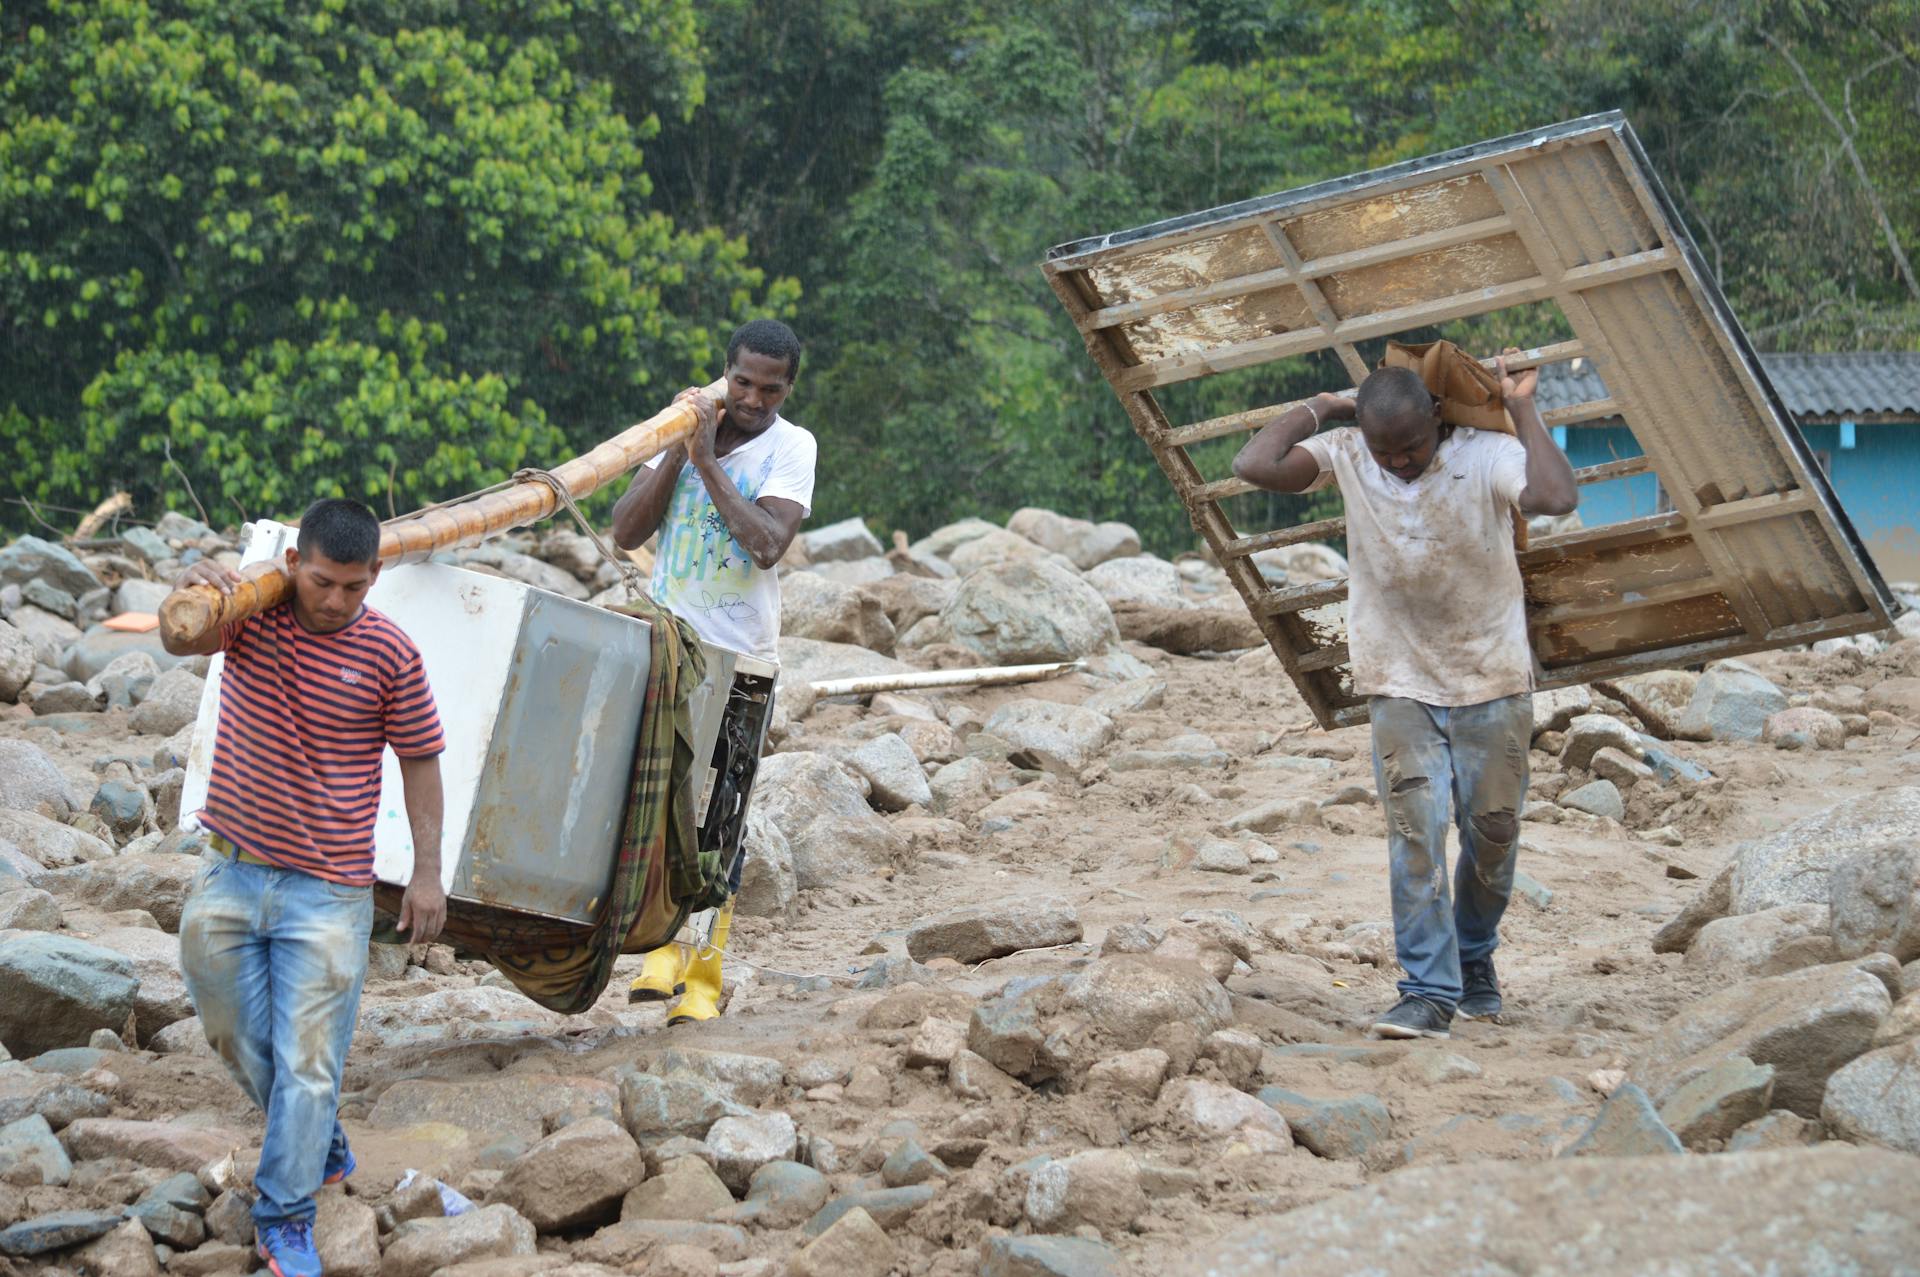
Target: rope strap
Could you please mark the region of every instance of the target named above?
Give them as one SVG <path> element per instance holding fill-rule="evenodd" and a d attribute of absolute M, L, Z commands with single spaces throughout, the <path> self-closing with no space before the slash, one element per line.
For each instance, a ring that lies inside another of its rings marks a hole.
<path fill-rule="evenodd" d="M 606 561 L 614 565 L 621 576 L 630 598 L 644 595 L 643 575 L 631 561 L 617 554 L 585 517 L 565 484 L 550 471 L 536 468 L 524 468 L 515 472 L 509 482 L 542 482 L 553 491 L 557 501 L 572 517 L 581 531 L 594 545 Z"/>

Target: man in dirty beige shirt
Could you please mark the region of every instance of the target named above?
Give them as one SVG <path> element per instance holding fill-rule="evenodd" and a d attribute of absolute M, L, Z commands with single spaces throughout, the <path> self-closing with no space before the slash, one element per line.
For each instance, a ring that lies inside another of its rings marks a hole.
<path fill-rule="evenodd" d="M 1383 1038 L 1448 1037 L 1452 1018 L 1495 1018 L 1502 1007 L 1492 956 L 1512 885 L 1532 726 L 1533 663 L 1513 534 L 1515 514 L 1564 515 L 1576 507 L 1577 489 L 1568 460 L 1550 439 L 1534 401 L 1537 372 L 1510 376 L 1501 358 L 1502 391 L 1516 436 L 1441 425 L 1438 406 L 1417 373 L 1403 367 L 1372 372 L 1353 397 L 1325 393 L 1286 413 L 1247 443 L 1234 462 L 1235 475 L 1262 488 L 1299 494 L 1337 481 L 1345 504 L 1349 559 L 1348 644 L 1355 691 L 1369 697 L 1376 782 L 1387 817 L 1392 904 L 1402 997 L 1371 1026 Z M 1460 844 L 1451 900 L 1444 847 L 1449 820 L 1457 823 Z M 1318 433 L 1325 424 L 1349 420 L 1358 427 Z"/>

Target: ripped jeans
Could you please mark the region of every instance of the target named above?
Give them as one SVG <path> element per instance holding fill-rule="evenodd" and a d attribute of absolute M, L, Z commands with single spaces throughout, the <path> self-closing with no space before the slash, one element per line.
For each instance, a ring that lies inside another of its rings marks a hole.
<path fill-rule="evenodd" d="M 1453 1008 L 1462 996 L 1461 962 L 1487 958 L 1498 945 L 1498 926 L 1510 899 L 1518 841 L 1518 816 L 1528 785 L 1528 754 L 1533 723 L 1530 693 L 1473 705 L 1444 707 L 1402 698 L 1373 697 L 1370 702 L 1375 776 L 1388 824 L 1392 910 L 1398 959 L 1406 974 L 1398 989 Z M 1449 820 L 1457 824 L 1460 845 L 1451 900 L 1445 854 Z"/>
<path fill-rule="evenodd" d="M 241 1087 L 266 1116 L 266 1131 L 254 1184 L 258 1196 L 252 1212 L 256 1225 L 313 1218 L 326 1159 L 345 1157 L 345 1136 L 336 1117 L 341 1076 L 354 1028 L 366 969 L 373 914 L 372 888 L 345 886 L 291 870 L 241 861 L 210 849 L 183 912 L 180 930 L 182 971 L 206 1037 Z"/>

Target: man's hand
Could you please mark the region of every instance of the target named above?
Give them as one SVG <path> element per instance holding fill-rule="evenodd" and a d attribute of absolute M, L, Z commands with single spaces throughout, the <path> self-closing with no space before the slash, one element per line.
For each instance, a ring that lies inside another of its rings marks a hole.
<path fill-rule="evenodd" d="M 1517 400 L 1531 401 L 1534 397 L 1538 381 L 1538 367 L 1526 370 L 1517 377 L 1508 372 L 1505 357 L 1522 353 L 1517 347 L 1508 347 L 1496 359 L 1496 366 L 1501 379 L 1502 398 L 1509 404 Z"/>
<path fill-rule="evenodd" d="M 414 944 L 430 943 L 441 934 L 447 915 L 447 899 L 436 874 L 429 876 L 415 873 L 404 893 L 398 917 L 398 928 L 408 933 L 408 942 Z"/>
<path fill-rule="evenodd" d="M 675 403 L 692 401 L 698 421 L 695 431 L 686 442 L 690 460 L 697 466 L 714 461 L 716 457 L 716 441 L 719 410 L 710 397 L 700 387 L 688 387 L 675 395 Z"/>
<path fill-rule="evenodd" d="M 209 586 L 218 590 L 224 595 L 231 595 L 236 585 L 243 583 L 244 579 L 238 572 L 210 558 L 202 558 L 187 567 L 176 579 L 174 588 L 178 589 L 198 585 Z"/>

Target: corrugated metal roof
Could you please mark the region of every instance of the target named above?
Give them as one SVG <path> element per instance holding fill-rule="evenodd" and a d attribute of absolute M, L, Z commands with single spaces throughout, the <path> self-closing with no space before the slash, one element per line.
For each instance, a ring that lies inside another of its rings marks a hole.
<path fill-rule="evenodd" d="M 1845 417 L 1851 415 L 1911 415 L 1920 420 L 1920 353 L 1848 353 L 1828 354 L 1785 353 L 1759 355 L 1761 365 L 1789 411 L 1799 418 Z M 1537 399 L 1543 411 L 1606 398 L 1606 391 L 1591 361 L 1581 361 L 1579 369 L 1565 363 L 1543 366 Z"/>

